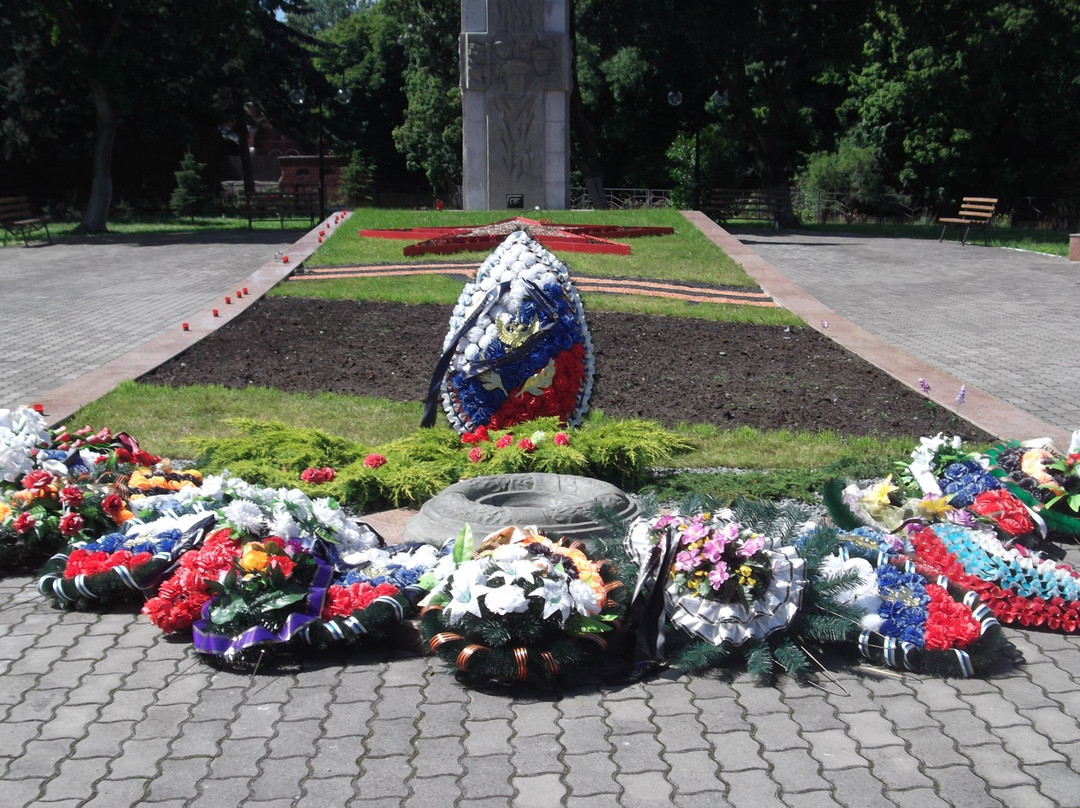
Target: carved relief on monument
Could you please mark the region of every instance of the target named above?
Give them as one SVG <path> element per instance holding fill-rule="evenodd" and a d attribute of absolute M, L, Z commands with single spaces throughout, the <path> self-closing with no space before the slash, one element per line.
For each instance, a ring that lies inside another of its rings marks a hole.
<path fill-rule="evenodd" d="M 548 90 L 568 90 L 565 79 L 555 67 L 561 63 L 562 41 L 543 32 L 542 3 L 500 2 L 496 0 L 488 4 L 489 28 L 486 33 L 466 32 L 466 90 L 484 92 L 488 100 L 488 130 L 490 157 L 496 160 L 509 183 L 519 183 L 537 174 L 534 158 L 543 155 L 543 91 Z"/>

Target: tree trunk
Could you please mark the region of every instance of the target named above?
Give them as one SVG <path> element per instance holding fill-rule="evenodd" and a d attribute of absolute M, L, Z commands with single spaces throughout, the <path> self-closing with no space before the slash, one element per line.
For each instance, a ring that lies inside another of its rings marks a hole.
<path fill-rule="evenodd" d="M 117 130 L 117 122 L 109 91 L 105 83 L 96 77 L 90 77 L 89 82 L 95 113 L 95 121 L 96 125 L 93 148 L 92 180 L 89 198 L 78 230 L 84 233 L 104 233 L 107 229 L 107 220 L 111 207 L 113 187 L 111 173 L 113 149 Z"/>
<path fill-rule="evenodd" d="M 245 119 L 244 97 L 238 89 L 234 88 L 232 92 L 232 104 L 236 130 L 238 138 L 239 158 L 241 168 L 244 192 L 250 194 L 255 192 L 255 186 L 254 175 L 248 139 L 248 132 Z"/>

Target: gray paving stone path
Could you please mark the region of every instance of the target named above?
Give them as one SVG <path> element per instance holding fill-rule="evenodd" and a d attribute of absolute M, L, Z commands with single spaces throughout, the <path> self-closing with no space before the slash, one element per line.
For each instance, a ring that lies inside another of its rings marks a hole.
<path fill-rule="evenodd" d="M 37 595 L 29 575 L 0 578 L 0 805 L 61 808 L 216 808 L 495 806 L 635 807 L 678 806 L 899 808 L 1080 805 L 1080 638 L 1007 628 L 1007 636 L 1025 661 L 984 680 L 942 680 L 829 661 L 838 684 L 761 688 L 743 676 L 720 680 L 667 673 L 644 683 L 624 684 L 586 675 L 551 695 L 467 690 L 437 660 L 398 650 L 331 657 L 273 675 L 241 675 L 212 669 L 195 658 L 189 643 L 167 640 L 134 608 L 101 614 L 56 611 Z M 21 402 L 80 369 L 49 368 L 66 356 L 92 354 L 96 340 L 113 339 L 112 357 L 138 338 L 209 304 L 278 249 L 269 241 L 245 246 L 226 259 L 220 245 L 186 245 L 165 256 L 148 245 L 95 245 L 93 260 L 74 245 L 37 250 L 0 250 L 0 280 L 6 291 L 0 323 L 0 403 Z M 897 333 L 931 331 L 926 354 L 944 360 L 960 353 L 930 306 L 965 317 L 975 364 L 987 363 L 977 383 L 1007 397 L 1009 383 L 995 387 L 995 369 L 1013 372 L 1013 360 L 1002 352 L 996 365 L 973 349 L 993 344 L 1002 317 L 1065 339 L 1063 322 L 1039 319 L 1043 310 L 1067 317 L 1073 267 L 1051 260 L 1023 282 L 983 249 L 926 243 L 916 251 L 937 250 L 938 270 L 920 269 L 922 282 L 903 285 L 908 241 L 878 246 L 833 238 L 785 245 L 767 234 L 756 238 L 778 267 L 812 290 L 816 272 L 829 305 L 856 319 L 860 302 Z M 987 295 L 978 315 L 967 315 L 957 295 L 982 288 Z M 819 269 L 799 268 L 799 251 L 811 251 Z M 1043 358 L 1068 362 L 1076 350 L 1044 351 Z M 1067 547 L 1066 560 L 1080 564 L 1080 548 Z M 1069 410 L 1053 410 L 1042 418 L 1072 418 Z"/>
<path fill-rule="evenodd" d="M 889 343 L 1066 431 L 1080 428 L 1080 296 L 1080 264 L 1062 257 L 945 241 L 854 236 L 831 233 L 751 231 L 732 231 L 738 239 L 825 305 Z"/>

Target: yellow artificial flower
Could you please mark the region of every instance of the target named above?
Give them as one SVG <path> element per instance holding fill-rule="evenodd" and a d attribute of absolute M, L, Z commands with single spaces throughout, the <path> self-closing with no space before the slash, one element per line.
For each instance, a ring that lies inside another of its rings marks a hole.
<path fill-rule="evenodd" d="M 886 506 L 890 504 L 889 496 L 892 492 L 899 491 L 898 487 L 892 484 L 892 476 L 890 473 L 883 481 L 873 486 L 866 491 L 863 497 L 864 501 L 870 504 L 880 506 Z"/>
<path fill-rule="evenodd" d="M 244 546 L 240 564 L 242 569 L 252 572 L 262 572 L 268 567 L 270 558 L 262 544 L 257 542 L 250 542 Z"/>
<path fill-rule="evenodd" d="M 11 508 L 4 502 L 0 501 L 0 523 L 4 522 L 11 514 Z"/>
<path fill-rule="evenodd" d="M 939 497 L 928 497 L 918 501 L 916 505 L 918 511 L 921 515 L 931 519 L 942 520 L 946 514 L 955 509 L 949 503 L 949 497 L 943 496 Z"/>
<path fill-rule="evenodd" d="M 742 585 L 748 584 L 752 586 L 754 582 L 751 576 L 753 575 L 753 569 L 748 565 L 742 565 L 736 570 L 740 578 L 739 583 Z"/>

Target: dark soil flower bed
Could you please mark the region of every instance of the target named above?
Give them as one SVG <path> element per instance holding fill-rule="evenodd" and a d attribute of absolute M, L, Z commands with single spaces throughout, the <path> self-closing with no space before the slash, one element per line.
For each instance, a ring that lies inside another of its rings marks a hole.
<path fill-rule="evenodd" d="M 788 328 L 602 312 L 587 313 L 596 355 L 596 380 L 591 404 L 609 416 L 653 419 L 671 426 L 679 422 L 706 423 L 724 427 L 748 426 L 761 429 L 830 430 L 841 435 L 912 438 L 941 431 L 962 436 L 965 442 L 990 442 L 994 437 L 940 407 L 810 327 Z M 297 392 L 331 392 L 422 402 L 448 326 L 450 307 L 274 297 L 258 301 L 248 311 L 138 381 L 166 385 L 218 384 L 233 388 L 262 386 Z"/>

